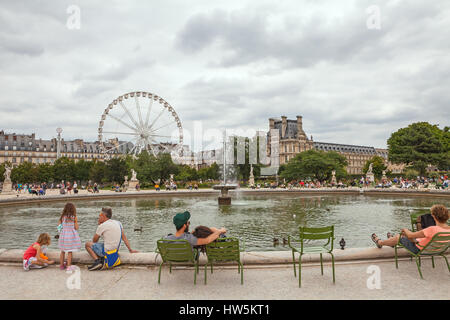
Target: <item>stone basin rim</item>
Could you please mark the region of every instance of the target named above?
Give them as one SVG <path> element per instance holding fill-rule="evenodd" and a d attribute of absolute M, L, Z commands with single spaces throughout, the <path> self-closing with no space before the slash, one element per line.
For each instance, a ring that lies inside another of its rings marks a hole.
<path fill-rule="evenodd" d="M 37 197 L 8 198 L 4 199 L 0 199 L 0 207 L 5 206 L 31 204 L 35 204 L 47 202 L 62 202 L 84 200 L 94 200 L 133 198 L 142 198 L 146 197 L 151 198 L 157 197 L 196 196 L 208 196 L 215 195 L 217 191 L 210 189 L 194 191 L 183 190 L 175 191 L 159 191 L 159 192 L 148 190 L 136 192 L 112 193 L 89 194 L 73 195 L 53 195 Z M 399 190 L 370 190 L 348 189 L 334 189 L 300 190 L 255 190 L 242 188 L 231 192 L 239 192 L 248 195 L 288 194 L 317 195 L 327 195 L 331 194 L 336 195 L 340 194 L 345 195 L 384 195 L 414 197 L 418 196 L 429 197 L 433 197 L 450 198 L 450 191 L 432 190 L 423 191 Z"/>

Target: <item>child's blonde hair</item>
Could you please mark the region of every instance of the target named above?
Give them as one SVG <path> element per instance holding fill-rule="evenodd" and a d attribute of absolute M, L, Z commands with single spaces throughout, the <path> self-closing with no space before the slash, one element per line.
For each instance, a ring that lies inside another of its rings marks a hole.
<path fill-rule="evenodd" d="M 41 245 L 50 245 L 51 241 L 50 235 L 47 233 L 41 233 L 38 238 L 37 243 L 39 243 Z"/>

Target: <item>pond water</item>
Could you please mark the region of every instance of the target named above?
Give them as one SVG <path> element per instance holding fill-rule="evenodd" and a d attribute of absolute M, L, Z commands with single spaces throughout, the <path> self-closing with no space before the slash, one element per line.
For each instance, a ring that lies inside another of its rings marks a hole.
<path fill-rule="evenodd" d="M 241 195 L 233 196 L 232 205 L 219 207 L 217 203 L 217 196 L 177 196 L 153 198 L 136 198 L 111 200 L 75 201 L 80 228 L 79 233 L 83 243 L 92 239 L 96 229 L 98 215 L 102 207 L 111 207 L 113 211 L 113 218 L 122 222 L 126 234 L 131 243 L 133 249 L 149 252 L 156 248 L 156 240 L 169 233 L 175 233 L 172 217 L 175 213 L 187 210 L 191 212 L 191 231 L 195 226 L 202 225 L 227 228 L 229 236 L 234 236 L 244 241 L 246 251 L 258 251 L 289 250 L 283 243 L 282 238 L 288 235 L 298 236 L 298 226 L 316 227 L 330 225 L 335 225 L 335 248 L 339 248 L 338 243 L 343 236 L 347 247 L 360 247 L 375 246 L 369 236 L 374 232 L 384 239 L 387 232 L 398 232 L 402 227 L 410 228 L 409 212 L 422 211 L 427 213 L 433 204 L 440 203 L 450 208 L 450 199 L 426 197 L 410 197 L 354 195 L 268 194 L 264 195 Z M 64 203 L 46 203 L 0 208 L 0 248 L 11 248 L 24 249 L 36 240 L 38 235 L 43 232 L 49 232 L 52 237 L 58 233 L 56 228 Z M 56 239 L 52 239 L 51 249 L 58 249 Z M 273 238 L 280 239 L 280 245 L 274 245 Z M 142 227 L 142 232 L 133 230 Z M 122 243 L 122 251 L 127 249 Z"/>

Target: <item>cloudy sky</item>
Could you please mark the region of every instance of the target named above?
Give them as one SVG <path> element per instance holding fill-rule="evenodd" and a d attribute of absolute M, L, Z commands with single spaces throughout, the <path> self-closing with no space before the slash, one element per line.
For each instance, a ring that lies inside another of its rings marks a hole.
<path fill-rule="evenodd" d="M 0 0 L 0 128 L 9 132 L 25 133 L 48 139 L 55 136 L 55 128 L 62 126 L 64 139 L 80 138 L 96 141 L 98 124 L 103 110 L 117 97 L 129 91 L 147 91 L 160 95 L 175 108 L 185 128 L 190 130 L 201 125 L 204 132 L 213 129 L 244 129 L 267 130 L 269 117 L 302 115 L 305 132 L 317 141 L 386 147 L 386 140 L 392 132 L 413 122 L 426 121 L 443 126 L 450 124 L 450 2 L 446 0 L 380 1 L 376 0 L 340 1 L 295 0 L 291 1 L 202 0 L 156 1 L 18 1 Z M 79 7 L 80 29 L 74 28 L 77 16 L 71 5 Z M 380 10 L 379 30 L 377 27 L 376 11 L 373 6 Z"/>

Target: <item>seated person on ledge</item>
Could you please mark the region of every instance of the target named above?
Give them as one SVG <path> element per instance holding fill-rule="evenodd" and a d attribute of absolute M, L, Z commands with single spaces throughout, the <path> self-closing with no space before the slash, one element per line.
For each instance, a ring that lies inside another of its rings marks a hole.
<path fill-rule="evenodd" d="M 210 243 L 214 241 L 222 234 L 226 233 L 227 230 L 224 228 L 218 229 L 214 228 L 210 228 L 212 233 L 203 238 L 195 236 L 194 233 L 189 233 L 190 217 L 190 212 L 186 211 L 182 213 L 178 213 L 174 216 L 173 221 L 177 231 L 176 230 L 175 236 L 171 234 L 163 238 L 166 240 L 186 240 L 190 243 L 192 247 L 205 245 Z"/>
<path fill-rule="evenodd" d="M 372 234 L 372 239 L 379 249 L 383 246 L 389 246 L 394 247 L 398 242 L 399 238 L 402 245 L 412 252 L 416 254 L 425 246 L 426 246 L 435 234 L 441 232 L 450 232 L 450 227 L 446 223 L 449 218 L 449 213 L 447 208 L 442 205 L 433 205 L 430 210 L 432 216 L 435 221 L 436 225 L 414 232 L 407 229 L 402 229 L 401 236 L 400 234 L 390 237 L 388 232 L 388 239 L 384 240 L 379 239 L 376 234 Z"/>

